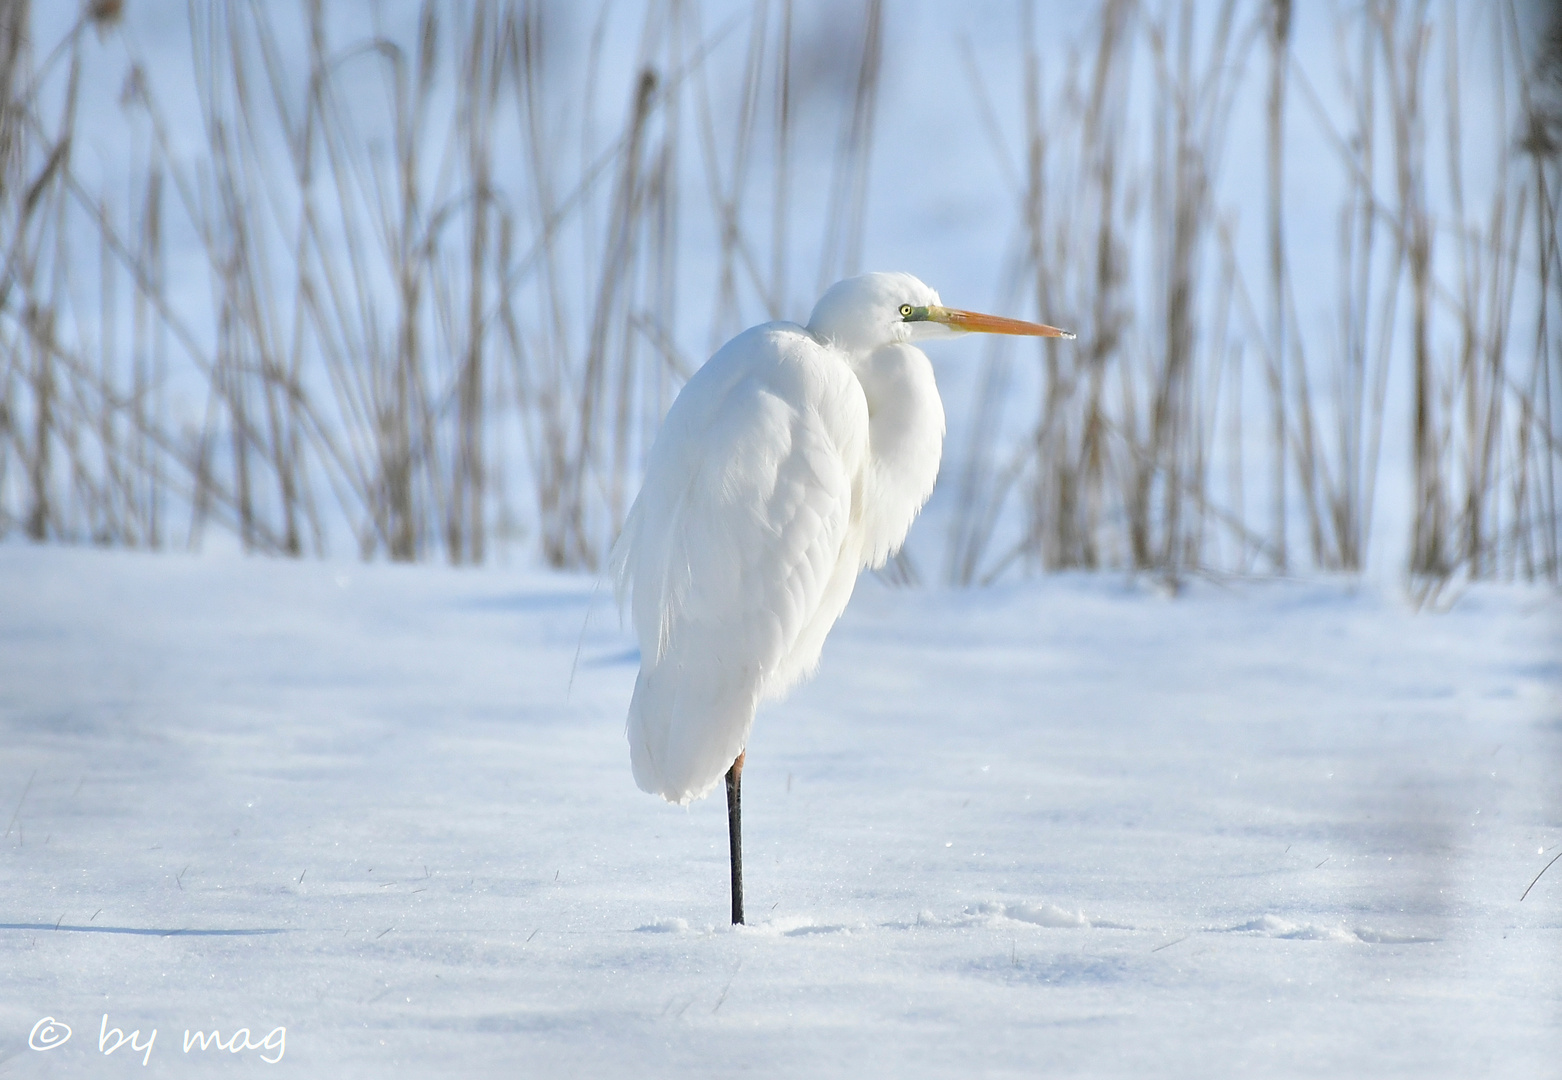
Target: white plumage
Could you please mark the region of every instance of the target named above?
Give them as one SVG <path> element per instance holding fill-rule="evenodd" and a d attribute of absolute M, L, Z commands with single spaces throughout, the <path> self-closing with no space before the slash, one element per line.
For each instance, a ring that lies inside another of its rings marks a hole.
<path fill-rule="evenodd" d="M 726 773 L 733 870 L 733 922 L 742 922 L 738 788 L 743 754 L 759 702 L 779 697 L 815 669 L 827 633 L 844 610 L 861 569 L 880 566 L 900 545 L 935 485 L 946 422 L 929 360 L 911 342 L 966 330 L 1071 337 L 1053 328 L 941 307 L 936 292 L 907 273 L 877 273 L 838 282 L 817 304 L 806 327 L 779 321 L 749 329 L 726 344 L 689 380 L 670 409 L 649 455 L 644 481 L 611 557 L 620 601 L 632 591 L 632 613 L 642 661 L 626 723 L 634 775 L 640 788 L 682 805 L 705 795 Z"/>
<path fill-rule="evenodd" d="M 827 633 L 844 609 L 861 568 L 880 565 L 899 546 L 937 478 L 945 421 L 928 359 L 905 341 L 932 324 L 899 321 L 899 305 L 937 306 L 937 294 L 908 274 L 875 274 L 839 283 L 818 304 L 808 327 L 778 321 L 752 328 L 727 343 L 690 379 L 670 409 L 650 455 L 643 484 L 613 555 L 620 593 L 632 588 L 633 621 L 641 649 L 641 669 L 629 710 L 628 731 L 635 779 L 641 788 L 682 804 L 708 793 L 746 745 L 758 702 L 780 696 L 815 669 Z M 881 332 L 863 335 L 851 316 L 865 307 L 883 312 Z"/>

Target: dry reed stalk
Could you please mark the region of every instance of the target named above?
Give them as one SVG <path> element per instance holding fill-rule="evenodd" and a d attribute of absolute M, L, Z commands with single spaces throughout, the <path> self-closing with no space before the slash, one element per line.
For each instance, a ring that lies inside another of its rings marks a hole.
<path fill-rule="evenodd" d="M 1333 145 L 1345 173 L 1346 191 L 1340 212 L 1337 250 L 1339 257 L 1338 321 L 1325 411 L 1333 414 L 1333 463 L 1319 434 L 1305 354 L 1297 337 L 1296 454 L 1301 467 L 1314 563 L 1325 568 L 1360 571 L 1371 534 L 1391 351 L 1395 342 L 1399 283 L 1406 256 L 1405 233 L 1395 216 L 1380 203 L 1375 192 L 1380 36 L 1377 24 L 1365 20 L 1336 22 L 1341 95 L 1351 103 L 1353 124 L 1348 138 L 1337 130 L 1303 70 L 1296 66 L 1292 72 L 1318 124 Z M 1386 225 L 1396 240 L 1386 274 L 1377 260 L 1377 237 Z M 1354 44 L 1348 31 L 1357 28 Z M 1349 59 L 1357 47 L 1357 61 Z"/>
<path fill-rule="evenodd" d="M 1427 0 L 1412 0 L 1403 16 L 1399 0 L 1375 0 L 1368 13 L 1376 26 L 1384 56 L 1384 73 L 1389 95 L 1396 197 L 1395 212 L 1402 228 L 1411 305 L 1412 421 L 1412 528 L 1409 573 L 1437 579 L 1450 570 L 1447 536 L 1446 496 L 1439 444 L 1432 351 L 1433 229 L 1425 188 L 1425 157 L 1426 137 L 1423 103 L 1430 31 L 1427 19 Z"/>
<path fill-rule="evenodd" d="M 1030 505 L 1033 553 L 1046 568 L 1094 567 L 1099 560 L 1096 529 L 1101 509 L 1099 490 L 1105 464 L 1103 389 L 1106 371 L 1117 349 L 1120 324 L 1118 288 L 1123 278 L 1120 262 L 1118 159 L 1122 152 L 1123 86 L 1119 44 L 1125 36 L 1132 6 L 1119 0 L 1104 9 L 1081 124 L 1089 212 L 1095 221 L 1093 256 L 1095 283 L 1091 325 L 1082 362 L 1073 351 L 1044 344 L 1045 377 L 1040 419 L 1033 437 L 1037 461 Z M 1027 164 L 1024 218 L 1029 242 L 1027 257 L 1035 275 L 1037 311 L 1053 310 L 1058 292 L 1050 244 L 1053 224 L 1047 198 L 1047 134 L 1041 99 L 1039 57 L 1035 49 L 1031 7 L 1027 7 L 1026 97 Z M 1075 400 L 1083 380 L 1089 386 L 1083 406 Z"/>
<path fill-rule="evenodd" d="M 767 6 L 761 2 L 752 18 L 741 84 L 730 170 L 724 183 L 718 157 L 712 108 L 713 96 L 707 75 L 701 79 L 702 125 L 708 181 L 720 213 L 720 257 L 718 315 L 712 326 L 710 349 L 718 348 L 721 342 L 741 329 L 738 272 L 740 263 L 756 281 L 759 273 L 741 226 L 743 201 L 754 155 L 769 23 Z"/>
<path fill-rule="evenodd" d="M 861 267 L 870 162 L 883 60 L 883 0 L 863 0 L 861 45 L 852 98 L 838 142 L 827 208 L 816 292 L 821 293 L 837 279 L 860 273 Z"/>
<path fill-rule="evenodd" d="M 1156 159 L 1165 165 L 1151 186 L 1164 294 L 1157 306 L 1158 325 L 1150 360 L 1144 453 L 1136 458 L 1127 509 L 1134 566 L 1157 570 L 1173 579 L 1188 565 L 1197 565 L 1183 513 L 1183 496 L 1195 484 L 1190 453 L 1196 444 L 1195 351 L 1201 338 L 1198 313 L 1203 257 L 1214 219 L 1213 184 L 1223 147 L 1225 126 L 1250 41 L 1236 38 L 1236 7 L 1230 0 L 1219 8 L 1202 70 L 1194 70 L 1194 6 L 1186 0 L 1179 9 L 1174 43 L 1170 25 L 1151 22 L 1148 36 L 1164 104 L 1156 129 Z M 1135 410 L 1128 408 L 1124 416 L 1130 432 L 1138 428 Z M 1158 488 L 1160 507 L 1152 516 L 1151 499 Z M 1175 43 L 1175 68 L 1169 53 Z"/>
<path fill-rule="evenodd" d="M 24 117 L 26 103 L 23 96 L 30 79 L 30 40 L 31 0 L 0 0 L 0 205 L 14 187 L 22 182 L 27 124 Z"/>
<path fill-rule="evenodd" d="M 1562 16 L 1553 11 L 1532 70 L 1521 66 L 1519 84 L 1523 131 L 1517 150 L 1529 160 L 1535 224 L 1540 300 L 1536 311 L 1531 373 L 1528 387 L 1518 395 L 1521 414 L 1514 490 L 1515 546 L 1524 548 L 1526 576 L 1540 575 L 1554 582 L 1562 582 L 1562 495 L 1559 491 L 1557 460 L 1562 454 L 1562 398 L 1552 384 L 1562 380 L 1562 343 L 1555 339 L 1562 322 L 1562 240 L 1558 237 L 1562 206 Z M 1502 8 L 1511 53 L 1523 58 L 1521 35 L 1512 2 Z M 1524 497 L 1526 486 L 1535 492 L 1532 510 Z M 1557 321 L 1552 323 L 1551 306 L 1557 306 Z M 1530 484 L 1530 468 L 1536 475 Z"/>
<path fill-rule="evenodd" d="M 493 164 L 492 129 L 501 76 L 501 56 L 496 39 L 498 13 L 491 2 L 483 2 L 474 9 L 470 36 L 461 62 L 462 110 L 467 119 L 461 130 L 467 149 L 466 158 L 470 224 L 467 248 L 467 317 L 465 350 L 458 379 L 457 447 L 447 528 L 446 553 L 452 563 L 482 563 L 485 554 L 484 491 L 484 370 L 486 318 L 484 285 L 487 275 Z"/>
<path fill-rule="evenodd" d="M 1368 34 L 1361 34 L 1359 70 L 1353 76 L 1346 61 L 1350 44 L 1342 39 L 1339 46 L 1345 92 L 1355 109 L 1355 126 L 1351 143 L 1357 156 L 1346 166 L 1348 194 L 1340 215 L 1341 293 L 1338 303 L 1341 343 L 1335 383 L 1335 400 L 1339 489 L 1330 500 L 1334 545 L 1338 556 L 1337 569 L 1360 571 L 1369 541 L 1388 367 L 1386 347 L 1374 353 L 1375 363 L 1369 362 L 1371 305 L 1375 240 L 1378 234 L 1374 179 L 1376 156 L 1376 49 Z M 1388 341 L 1387 328 L 1379 341 Z"/>
<path fill-rule="evenodd" d="M 64 506 L 51 498 L 55 442 L 62 441 L 74 459 L 75 441 L 69 428 L 56 428 L 63 388 L 56 373 L 58 313 L 67 289 L 66 188 L 59 180 L 69 174 L 80 90 L 81 60 L 78 34 L 71 35 L 65 94 L 53 147 L 41 174 L 33 181 L 23 199 L 23 222 L 37 209 L 40 226 L 37 248 L 27 260 L 21 280 L 34 298 L 22 312 L 32 358 L 32 390 L 35 408 L 29 479 L 30 503 L 26 526 L 27 536 L 36 542 L 65 532 Z M 39 264 L 51 240 L 46 281 Z"/>
<path fill-rule="evenodd" d="M 1269 0 L 1264 12 L 1266 35 L 1269 48 L 1269 83 L 1266 114 L 1267 231 L 1270 304 L 1269 343 L 1269 378 L 1271 402 L 1272 447 L 1271 487 L 1274 570 L 1283 573 L 1287 568 L 1287 466 L 1286 392 L 1285 379 L 1288 337 L 1286 324 L 1287 262 L 1284 242 L 1283 163 L 1286 78 L 1290 63 L 1289 46 L 1292 11 L 1291 0 Z"/>

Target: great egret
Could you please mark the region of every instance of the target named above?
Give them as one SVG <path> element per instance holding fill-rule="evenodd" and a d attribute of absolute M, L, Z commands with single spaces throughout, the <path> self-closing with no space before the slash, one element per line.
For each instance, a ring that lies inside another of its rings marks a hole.
<path fill-rule="evenodd" d="M 937 292 L 907 273 L 873 273 L 838 282 L 816 304 L 807 326 L 775 321 L 751 328 L 724 345 L 690 379 L 676 398 L 651 449 L 643 482 L 611 557 L 620 604 L 628 591 L 642 660 L 626 723 L 634 777 L 641 789 L 682 805 L 704 796 L 726 774 L 734 925 L 743 922 L 739 780 L 757 704 L 780 697 L 815 669 L 826 635 L 844 610 L 860 570 L 879 567 L 896 551 L 935 486 L 946 422 L 930 361 L 913 343 L 968 331 L 1073 338 L 1053 327 L 942 307 Z"/>

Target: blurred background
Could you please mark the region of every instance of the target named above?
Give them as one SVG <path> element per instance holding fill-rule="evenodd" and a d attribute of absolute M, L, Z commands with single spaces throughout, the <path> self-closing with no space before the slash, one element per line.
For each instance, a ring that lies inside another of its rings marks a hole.
<path fill-rule="evenodd" d="M 1562 17 L 1551 3 L 1390 0 L 1294 5 L 1288 0 L 935 3 L 930 0 L 389 3 L 97 0 L 85 4 L 0 1 L 0 536 L 156 549 L 230 543 L 276 555 L 477 563 L 502 559 L 597 571 L 627 510 L 660 419 L 686 377 L 733 332 L 769 318 L 803 321 L 826 285 L 865 269 L 909 269 L 957 305 L 1046 321 L 1078 332 L 1071 342 L 960 341 L 932 351 L 951 420 L 940 487 L 890 578 L 966 585 L 1061 569 L 1123 568 L 1164 577 L 1333 571 L 1405 577 L 1417 593 L 1479 578 L 1562 580 Z"/>

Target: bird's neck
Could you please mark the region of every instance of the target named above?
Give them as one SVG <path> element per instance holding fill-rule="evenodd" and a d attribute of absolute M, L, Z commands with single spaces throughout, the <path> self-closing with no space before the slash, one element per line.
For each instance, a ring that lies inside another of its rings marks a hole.
<path fill-rule="evenodd" d="M 851 361 L 866 398 L 869 414 L 869 467 L 863 499 L 864 565 L 879 566 L 901 545 L 915 517 L 930 495 L 938 474 L 945 428 L 945 416 L 929 360 L 919 349 L 905 344 L 885 345 Z"/>

